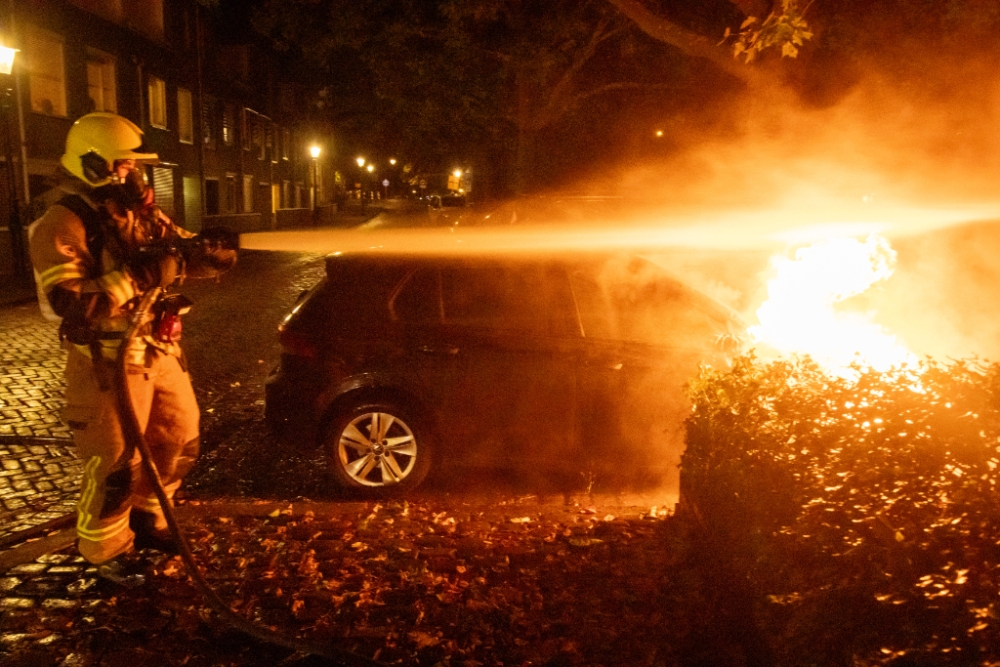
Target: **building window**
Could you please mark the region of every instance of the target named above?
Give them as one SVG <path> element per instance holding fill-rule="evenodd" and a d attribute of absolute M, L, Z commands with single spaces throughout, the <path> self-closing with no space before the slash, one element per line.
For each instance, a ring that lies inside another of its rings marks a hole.
<path fill-rule="evenodd" d="M 140 2 L 129 2 L 125 3 L 127 17 L 126 25 L 157 41 L 163 41 L 165 36 L 164 29 L 164 0 L 144 0 Z"/>
<path fill-rule="evenodd" d="M 215 149 L 216 145 L 216 110 L 217 106 L 215 98 L 208 96 L 203 96 L 202 107 L 202 140 L 206 149 Z"/>
<path fill-rule="evenodd" d="M 178 135 L 180 143 L 193 144 L 192 94 L 190 90 L 179 87 L 177 92 L 178 112 Z"/>
<path fill-rule="evenodd" d="M 226 211 L 229 213 L 236 213 L 238 204 L 237 195 L 237 189 L 236 174 L 226 174 Z"/>
<path fill-rule="evenodd" d="M 217 215 L 220 213 L 219 206 L 219 183 L 218 179 L 205 179 L 205 213 L 209 216 Z"/>
<path fill-rule="evenodd" d="M 193 15 L 193 10 L 189 9 L 183 11 L 182 20 L 182 40 L 186 50 L 191 51 L 194 49 L 194 42 L 195 30 L 194 25 L 196 20 Z"/>
<path fill-rule="evenodd" d="M 243 212 L 248 213 L 253 212 L 254 208 L 254 190 L 253 175 L 243 175 Z"/>
<path fill-rule="evenodd" d="M 250 151 L 253 144 L 253 140 L 252 136 L 254 123 L 251 115 L 253 112 L 246 108 L 242 108 L 241 113 L 241 126 L 240 130 L 242 149 L 246 151 Z"/>
<path fill-rule="evenodd" d="M 114 57 L 88 48 L 86 65 L 87 69 L 88 92 L 90 103 L 90 110 L 117 113 Z"/>
<path fill-rule="evenodd" d="M 222 123 L 222 135 L 223 141 L 226 146 L 232 146 L 234 142 L 235 128 L 234 110 L 232 105 L 226 104 L 223 110 Z"/>
<path fill-rule="evenodd" d="M 277 128 L 273 123 L 269 123 L 266 128 L 266 151 L 268 156 L 272 162 L 277 162 L 278 158 L 277 145 Z"/>
<path fill-rule="evenodd" d="M 265 160 L 265 135 L 267 129 L 262 118 L 254 118 L 254 121 L 252 130 L 253 140 L 253 147 L 257 155 L 258 160 Z"/>
<path fill-rule="evenodd" d="M 27 58 L 31 107 L 32 111 L 52 116 L 67 116 L 64 56 L 62 39 L 53 33 L 31 28 L 26 36 L 25 49 Z"/>
<path fill-rule="evenodd" d="M 167 129 L 166 83 L 163 80 L 150 75 L 148 82 L 149 121 L 151 126 L 162 129 Z"/>

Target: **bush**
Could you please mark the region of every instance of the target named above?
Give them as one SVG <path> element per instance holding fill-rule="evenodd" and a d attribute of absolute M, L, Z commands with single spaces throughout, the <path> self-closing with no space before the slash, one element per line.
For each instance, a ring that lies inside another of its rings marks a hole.
<path fill-rule="evenodd" d="M 740 358 L 728 372 L 705 369 L 689 388 L 694 410 L 687 423 L 687 449 L 681 464 L 683 517 L 700 527 L 704 538 L 718 553 L 715 560 L 749 588 L 758 625 L 780 664 L 806 665 L 903 663 L 964 664 L 1000 659 L 997 601 L 1000 590 L 1000 508 L 997 504 L 1000 451 L 1000 366 L 970 361 L 940 363 L 929 360 L 914 369 L 885 372 L 856 368 L 856 380 L 831 376 L 806 357 L 764 364 L 751 355 Z"/>

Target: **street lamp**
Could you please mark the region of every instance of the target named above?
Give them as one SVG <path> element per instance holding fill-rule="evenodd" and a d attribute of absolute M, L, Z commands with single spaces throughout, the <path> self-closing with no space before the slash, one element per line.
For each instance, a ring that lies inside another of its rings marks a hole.
<path fill-rule="evenodd" d="M 313 143 L 309 150 L 312 161 L 312 183 L 311 204 L 313 223 L 315 226 L 318 222 L 317 210 L 318 178 L 318 159 L 321 153 L 321 147 Z"/>
<path fill-rule="evenodd" d="M 0 74 L 7 75 L 11 75 L 12 73 L 15 56 L 20 50 L 12 48 L 0 44 Z"/>
<path fill-rule="evenodd" d="M 11 236 L 11 245 L 15 274 L 20 277 L 26 274 L 25 258 L 17 190 L 17 179 L 13 162 L 13 142 L 11 138 L 11 117 L 13 101 L 13 67 L 17 49 L 0 44 L 0 79 L 2 79 L 2 99 L 0 103 L 2 117 L 2 127 L 4 143 L 3 148 L 8 177 L 9 219 L 8 229 Z"/>
<path fill-rule="evenodd" d="M 359 157 L 355 159 L 359 167 L 364 167 L 366 160 L 366 159 L 362 157 Z"/>

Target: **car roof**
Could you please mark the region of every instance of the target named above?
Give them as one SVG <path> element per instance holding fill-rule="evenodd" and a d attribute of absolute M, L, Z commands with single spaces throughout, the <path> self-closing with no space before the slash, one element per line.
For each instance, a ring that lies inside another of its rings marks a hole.
<path fill-rule="evenodd" d="M 561 254 L 541 253 L 507 254 L 474 254 L 457 256 L 450 254 L 423 254 L 335 253 L 326 257 L 327 275 L 363 270 L 368 271 L 382 269 L 386 272 L 403 272 L 423 266 L 471 265 L 498 264 L 546 267 L 559 267 L 569 272 L 579 272 L 596 280 L 600 273 L 610 262 L 619 261 L 631 274 L 647 270 L 654 271 L 658 280 L 671 281 L 681 290 L 700 308 L 715 312 L 718 316 L 744 326 L 740 315 L 730 307 L 696 289 L 657 263 L 637 254 L 606 251 L 590 251 L 586 252 Z"/>

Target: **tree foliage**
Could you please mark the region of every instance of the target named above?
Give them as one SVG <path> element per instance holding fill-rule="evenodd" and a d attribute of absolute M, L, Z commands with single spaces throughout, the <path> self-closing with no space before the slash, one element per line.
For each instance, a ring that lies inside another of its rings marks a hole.
<path fill-rule="evenodd" d="M 640 133 L 653 117 L 668 117 L 684 98 L 705 110 L 715 97 L 732 91 L 727 81 L 742 82 L 749 93 L 764 92 L 760 99 L 793 101 L 784 95 L 789 89 L 809 104 L 830 104 L 842 98 L 877 59 L 927 75 L 926 61 L 943 56 L 948 48 L 981 52 L 997 49 L 991 37 L 1000 26 L 1000 10 L 981 1 L 821 0 L 711 0 L 488 0 L 472 3 L 459 0 L 257 0 L 256 27 L 280 48 L 306 58 L 324 94 L 317 108 L 332 120 L 341 138 L 362 148 L 420 157 L 418 168 L 443 169 L 464 161 L 491 165 L 503 181 L 515 181 L 522 190 L 539 178 L 545 160 L 562 150 L 567 161 L 586 162 L 613 148 L 614 126 L 630 124 Z M 606 142 L 595 151 L 593 138 L 601 136 Z"/>
<path fill-rule="evenodd" d="M 324 0 L 264 0 L 257 13 L 256 26 L 282 49 L 301 53 L 328 81 L 324 104 L 341 129 L 363 142 L 400 146 L 396 149 L 424 156 L 427 163 L 478 157 L 491 150 L 494 165 L 510 164 L 515 179 L 524 184 L 532 179 L 536 170 L 536 144 L 539 133 L 576 122 L 576 115 L 604 99 L 628 100 L 630 95 L 647 93 L 668 94 L 676 89 L 675 61 L 650 51 L 651 42 L 604 0 L 495 0 L 473 3 L 450 0 L 407 2 Z M 578 128 L 582 135 L 594 128 Z"/>
<path fill-rule="evenodd" d="M 1000 515 L 994 501 L 1000 474 L 1000 365 L 925 362 L 920 368 L 883 373 L 861 368 L 856 382 L 830 376 L 807 358 L 763 364 L 750 355 L 725 372 L 706 370 L 690 391 L 696 407 L 688 425 L 688 447 L 681 468 L 685 496 L 724 551 L 727 564 L 752 583 L 760 620 L 784 664 L 873 664 L 906 654 L 933 656 L 934 664 L 968 664 L 988 658 L 996 661 L 1000 638 L 995 597 L 1000 580 L 1000 552 L 996 544 Z"/>
<path fill-rule="evenodd" d="M 757 16 L 750 16 L 741 24 L 739 33 L 734 36 L 733 55 L 737 58 L 742 57 L 747 64 L 751 63 L 763 53 L 772 49 L 780 52 L 781 57 L 795 58 L 806 41 L 814 36 L 800 9 L 796 0 L 782 0 L 781 12 L 773 11 L 762 21 Z M 732 34 L 728 26 L 724 33 L 724 40 L 729 38 Z"/>

